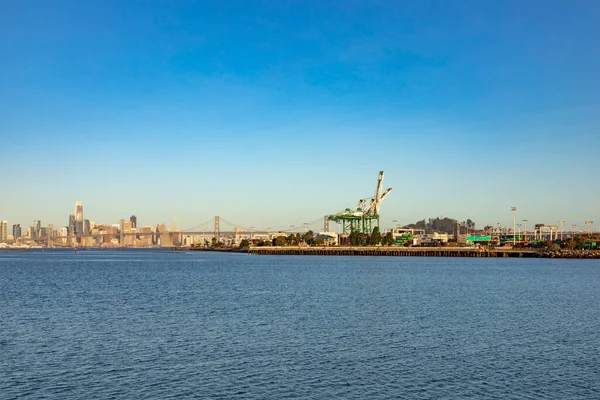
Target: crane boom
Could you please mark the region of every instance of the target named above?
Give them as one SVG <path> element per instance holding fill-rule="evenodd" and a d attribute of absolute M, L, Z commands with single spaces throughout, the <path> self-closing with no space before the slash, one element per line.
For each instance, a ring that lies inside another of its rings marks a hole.
<path fill-rule="evenodd" d="M 375 214 L 378 215 L 379 215 L 379 210 L 381 203 L 387 196 L 392 190 L 392 188 L 387 188 L 389 189 L 386 189 L 377 202 L 375 210 Z"/>
<path fill-rule="evenodd" d="M 390 193 L 392 189 L 390 188 L 386 189 L 382 194 L 382 188 L 384 173 L 383 171 L 379 171 L 378 180 L 375 195 L 371 200 L 369 206 L 368 210 L 366 210 L 365 215 L 379 215 L 379 210 L 381 203 L 386 196 Z"/>
<path fill-rule="evenodd" d="M 382 183 L 383 183 L 384 171 L 379 171 L 378 178 L 378 180 L 375 195 L 375 201 L 377 202 L 381 195 Z"/>

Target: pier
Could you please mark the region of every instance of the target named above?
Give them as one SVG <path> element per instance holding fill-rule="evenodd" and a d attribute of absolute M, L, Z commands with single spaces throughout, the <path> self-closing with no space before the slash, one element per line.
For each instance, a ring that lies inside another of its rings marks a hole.
<path fill-rule="evenodd" d="M 297 246 L 277 247 L 258 247 L 254 246 L 249 248 L 248 253 L 258 255 L 318 255 L 325 256 L 329 255 L 334 256 L 391 256 L 414 257 L 531 257 L 539 257 L 539 253 L 535 250 L 525 249 L 495 249 L 491 250 L 482 248 L 446 247 L 342 247 L 338 246 L 326 247 L 301 247 Z"/>

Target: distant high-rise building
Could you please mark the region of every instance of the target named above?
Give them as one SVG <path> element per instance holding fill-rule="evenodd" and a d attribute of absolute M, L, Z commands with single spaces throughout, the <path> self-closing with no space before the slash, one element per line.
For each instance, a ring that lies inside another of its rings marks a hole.
<path fill-rule="evenodd" d="M 78 201 L 77 200 L 75 207 L 75 213 L 74 213 L 76 221 L 80 221 L 83 222 L 83 211 L 82 202 Z"/>
<path fill-rule="evenodd" d="M 22 233 L 20 224 L 14 224 L 12 228 L 12 230 L 13 236 L 15 240 L 21 237 Z"/>
<path fill-rule="evenodd" d="M 68 235 L 75 235 L 76 227 L 75 217 L 74 215 L 70 215 L 69 218 L 68 231 Z"/>
<path fill-rule="evenodd" d="M 137 228 L 137 217 L 134 215 L 133 214 L 130 218 L 130 221 L 133 229 Z"/>
<path fill-rule="evenodd" d="M 41 221 L 39 220 L 35 220 L 33 221 L 32 230 L 32 238 L 34 239 L 38 238 L 40 233 L 41 227 Z"/>
<path fill-rule="evenodd" d="M 173 246 L 173 243 L 171 235 L 170 236 L 169 232 L 164 232 L 162 233 L 161 233 L 159 238 L 160 246 L 163 247 L 169 247 Z"/>
<path fill-rule="evenodd" d="M 122 218 L 120 225 L 120 244 L 123 246 L 132 246 L 135 241 L 135 235 L 133 230 L 131 221 L 128 221 Z"/>
<path fill-rule="evenodd" d="M 85 235 L 89 235 L 91 232 L 91 225 L 89 220 L 85 219 L 83 222 L 83 234 Z"/>
<path fill-rule="evenodd" d="M 123 218 L 120 222 L 120 227 L 121 231 L 130 232 L 132 229 L 132 225 L 131 221 L 128 221 L 124 219 Z"/>
<path fill-rule="evenodd" d="M 1 221 L 0 224 L 0 241 L 7 241 L 8 239 L 8 222 L 6 221 Z"/>
<path fill-rule="evenodd" d="M 74 215 L 75 219 L 75 235 L 78 236 L 85 234 L 84 227 L 83 208 L 82 203 L 81 201 L 77 201 L 75 207 L 75 211 Z"/>

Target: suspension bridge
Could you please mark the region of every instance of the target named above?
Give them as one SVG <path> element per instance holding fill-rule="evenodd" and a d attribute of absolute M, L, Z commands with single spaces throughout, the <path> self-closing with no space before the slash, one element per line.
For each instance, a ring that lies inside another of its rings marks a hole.
<path fill-rule="evenodd" d="M 215 216 L 195 226 L 180 230 L 175 229 L 162 231 L 155 230 L 148 232 L 138 230 L 126 231 L 118 230 L 110 232 L 101 231 L 87 234 L 62 236 L 64 235 L 57 235 L 42 237 L 33 239 L 36 243 L 49 245 L 69 245 L 69 241 L 78 243 L 87 242 L 108 242 L 113 239 L 121 243 L 125 242 L 130 243 L 138 239 L 145 239 L 148 245 L 155 245 L 158 239 L 172 243 L 183 243 L 185 237 L 193 237 L 212 240 L 214 237 L 218 242 L 222 239 L 236 239 L 240 237 L 256 235 L 269 235 L 303 233 L 310 231 L 329 230 L 328 217 L 326 216 L 307 222 L 277 228 L 245 226 L 230 221 L 219 216 Z"/>
<path fill-rule="evenodd" d="M 246 226 L 232 222 L 219 216 L 215 216 L 198 225 L 179 231 L 182 234 L 193 236 L 200 235 L 212 235 L 215 237 L 229 236 L 247 232 L 254 234 L 258 234 L 285 233 L 289 234 L 306 232 L 310 230 L 315 231 L 323 230 L 328 232 L 329 228 L 329 221 L 327 216 L 321 217 L 312 221 L 295 224 L 291 224 L 284 227 L 277 227 L 273 228 L 269 227 L 250 226 Z"/>

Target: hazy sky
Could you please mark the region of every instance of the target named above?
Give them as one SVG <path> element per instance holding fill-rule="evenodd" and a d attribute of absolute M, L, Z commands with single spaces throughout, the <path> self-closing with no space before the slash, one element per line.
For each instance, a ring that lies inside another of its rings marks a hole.
<path fill-rule="evenodd" d="M 65 226 L 77 200 L 83 202 L 85 219 L 113 224 L 135 213 L 139 224 L 171 223 L 176 214 L 179 229 L 197 226 L 215 215 L 243 226 L 279 228 L 302 224 L 355 205 L 358 199 L 373 195 L 378 171 L 386 171 L 384 186 L 394 188 L 381 207 L 383 227 L 439 216 L 473 220 L 480 226 L 499 223 L 513 226 L 510 206 L 518 206 L 517 218 L 551 225 L 565 219 L 565 227 L 595 219 L 600 225 L 598 158 L 600 132 L 600 1 L 347 1 L 52 1 L 0 0 L 0 218 L 27 226 L 34 220 Z"/>

